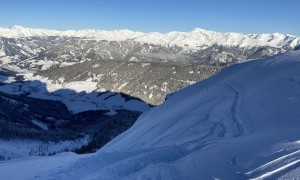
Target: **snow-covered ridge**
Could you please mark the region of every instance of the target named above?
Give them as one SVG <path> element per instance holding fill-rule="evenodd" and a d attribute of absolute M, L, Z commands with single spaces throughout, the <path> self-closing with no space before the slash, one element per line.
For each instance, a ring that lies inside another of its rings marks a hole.
<path fill-rule="evenodd" d="M 248 47 L 265 46 L 276 47 L 280 48 L 289 46 L 293 48 L 300 44 L 300 37 L 286 34 L 275 33 L 273 34 L 253 34 L 231 33 L 221 33 L 212 31 L 208 31 L 200 28 L 196 28 L 190 32 L 180 32 L 174 31 L 163 34 L 156 32 L 147 33 L 130 31 L 129 29 L 108 31 L 91 29 L 81 30 L 70 30 L 62 31 L 43 29 L 25 28 L 21 26 L 14 26 L 12 27 L 0 27 L 0 37 L 13 38 L 31 37 L 38 36 L 55 36 L 74 37 L 87 38 L 101 40 L 115 41 L 134 40 L 138 42 L 167 45 L 176 45 L 181 47 L 198 48 L 202 46 L 210 46 L 215 44 L 219 45 Z"/>
<path fill-rule="evenodd" d="M 69 30 L 63 31 L 44 29 L 31 28 L 27 28 L 20 26 L 15 26 L 11 27 L 6 27 L 4 28 L 0 27 L 0 37 L 14 38 L 31 37 L 40 36 L 38 37 L 49 36 L 55 36 L 74 37 L 89 38 L 101 40 L 117 41 L 121 41 L 138 37 L 144 35 L 144 33 L 138 32 L 134 32 L 129 30 L 123 29 L 125 30 L 120 30 L 108 31 L 91 29 L 81 30 Z"/>

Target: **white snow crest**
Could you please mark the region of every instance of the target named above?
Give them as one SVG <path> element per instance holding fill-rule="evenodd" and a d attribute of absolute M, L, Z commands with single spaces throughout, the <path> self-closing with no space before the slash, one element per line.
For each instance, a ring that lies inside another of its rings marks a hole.
<path fill-rule="evenodd" d="M 300 44 L 300 38 L 295 36 L 276 33 L 272 34 L 252 34 L 230 33 L 220 33 L 197 28 L 190 32 L 177 32 L 175 31 L 163 34 L 157 32 L 147 33 L 130 31 L 129 29 L 108 31 L 90 29 L 84 30 L 70 30 L 62 31 L 43 29 L 26 28 L 19 26 L 15 26 L 6 28 L 0 27 L 0 36 L 10 38 L 15 38 L 39 36 L 39 37 L 46 36 L 56 36 L 77 37 L 100 40 L 117 41 L 122 41 L 132 39 L 138 42 L 167 45 L 174 45 L 182 47 L 186 49 L 195 49 L 215 44 L 230 46 L 253 47 L 261 46 L 282 47 L 288 45 L 293 48 Z"/>

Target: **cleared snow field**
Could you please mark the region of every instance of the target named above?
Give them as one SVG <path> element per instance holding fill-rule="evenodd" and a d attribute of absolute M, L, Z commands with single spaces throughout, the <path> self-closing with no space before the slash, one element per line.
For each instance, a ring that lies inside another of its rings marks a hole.
<path fill-rule="evenodd" d="M 149 110 L 140 116 L 134 126 L 113 140 L 93 155 L 82 156 L 70 154 L 44 158 L 30 158 L 0 163 L 0 175 L 6 179 L 158 179 L 255 179 L 268 178 L 272 179 L 281 178 L 299 178 L 300 158 L 300 119 L 300 51 L 295 51 L 262 60 L 252 61 L 231 66 L 210 78 L 172 94 L 165 103 Z M 43 167 L 42 162 L 47 162 Z"/>

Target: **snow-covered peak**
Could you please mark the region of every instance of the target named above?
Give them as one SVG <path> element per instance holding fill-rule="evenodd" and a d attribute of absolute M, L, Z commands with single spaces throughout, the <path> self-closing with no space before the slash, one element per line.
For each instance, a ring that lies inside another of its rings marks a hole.
<path fill-rule="evenodd" d="M 90 29 L 82 30 L 71 30 L 61 31 L 45 29 L 41 29 L 25 28 L 21 26 L 14 26 L 10 28 L 0 28 L 0 37 L 15 38 L 39 36 L 57 36 L 74 37 L 87 38 L 99 40 L 118 41 L 122 41 L 130 39 L 133 39 L 139 42 L 166 45 L 174 45 L 191 49 L 195 49 L 204 46 L 210 46 L 214 44 L 228 46 L 253 47 L 266 46 L 282 48 L 290 46 L 292 48 L 300 44 L 300 38 L 295 36 L 276 33 L 272 34 L 253 34 L 229 33 L 220 33 L 199 28 L 195 28 L 190 32 L 181 32 L 173 31 L 165 34 L 157 32 L 147 33 L 131 31 L 127 29 L 110 31 Z"/>
<path fill-rule="evenodd" d="M 191 33 L 196 34 L 204 34 L 215 33 L 217 32 L 212 31 L 197 27 L 198 28 L 194 28 L 191 32 Z"/>
<path fill-rule="evenodd" d="M 15 25 L 9 28 L 12 29 L 19 29 L 17 30 L 25 29 L 23 26 Z"/>
<path fill-rule="evenodd" d="M 15 38 L 33 37 L 38 36 L 38 37 L 45 36 L 54 36 L 75 37 L 88 38 L 100 40 L 119 41 L 123 41 L 127 39 L 131 39 L 142 35 L 145 33 L 135 32 L 131 31 L 127 29 L 119 30 L 108 31 L 102 30 L 89 29 L 81 30 L 68 30 L 62 31 L 45 29 L 31 28 L 27 28 L 20 26 L 14 25 L 16 26 L 5 28 L 1 28 L 0 26 L 0 37 Z"/>
<path fill-rule="evenodd" d="M 27 37 L 42 36 L 59 36 L 60 34 L 60 32 L 55 30 L 43 29 L 39 29 L 27 28 L 20 26 L 16 25 L 14 26 L 5 28 L 1 28 L 0 26 L 0 37 L 15 38 Z"/>

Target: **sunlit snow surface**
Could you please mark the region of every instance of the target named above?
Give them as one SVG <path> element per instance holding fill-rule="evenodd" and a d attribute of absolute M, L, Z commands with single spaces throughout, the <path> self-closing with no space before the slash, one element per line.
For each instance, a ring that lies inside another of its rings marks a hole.
<path fill-rule="evenodd" d="M 110 142 L 95 154 L 82 156 L 69 154 L 51 157 L 29 158 L 10 161 L 0 163 L 0 170 L 1 178 L 8 179 L 215 179 L 288 178 L 299 178 L 300 158 L 300 118 L 300 51 L 296 51 L 261 60 L 252 61 L 231 66 L 214 76 L 204 81 L 188 87 L 169 96 L 167 101 L 161 105 L 151 109 L 144 113 L 131 128 Z"/>

